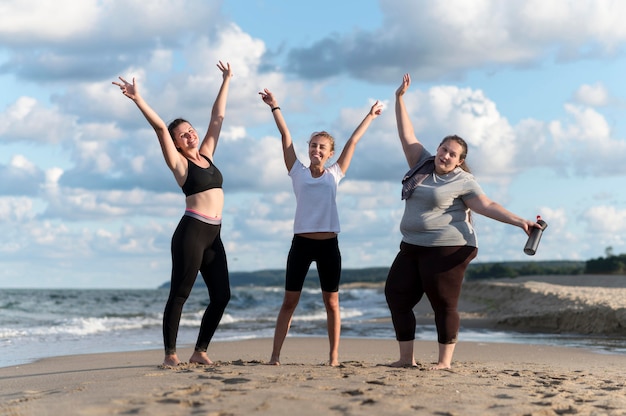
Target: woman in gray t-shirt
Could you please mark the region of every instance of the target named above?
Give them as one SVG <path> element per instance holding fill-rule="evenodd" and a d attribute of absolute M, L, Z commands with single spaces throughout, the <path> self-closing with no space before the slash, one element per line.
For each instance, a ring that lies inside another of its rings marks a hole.
<path fill-rule="evenodd" d="M 390 269 L 385 288 L 385 292 L 400 350 L 400 359 L 391 366 L 416 366 L 413 350 L 415 335 L 416 321 L 413 309 L 425 293 L 433 308 L 438 336 L 439 349 L 438 362 L 432 369 L 443 369 L 450 368 L 460 325 L 457 307 L 465 270 L 477 253 L 477 240 L 470 219 L 470 210 L 493 219 L 520 227 L 529 235 L 533 227 L 542 228 L 536 222 L 524 219 L 512 213 L 487 197 L 466 166 L 467 143 L 459 136 L 448 136 L 441 142 L 434 156 L 427 152 L 416 137 L 402 97 L 410 85 L 410 76 L 405 74 L 401 85 L 396 92 L 396 115 L 398 130 L 404 153 L 411 170 L 404 176 L 402 198 L 405 202 L 405 209 L 400 228 L 403 236 L 399 251 Z"/>

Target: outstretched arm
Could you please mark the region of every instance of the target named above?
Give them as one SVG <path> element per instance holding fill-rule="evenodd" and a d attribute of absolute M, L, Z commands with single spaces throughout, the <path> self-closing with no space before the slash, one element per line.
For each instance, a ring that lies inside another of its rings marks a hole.
<path fill-rule="evenodd" d="M 138 86 L 134 77 L 131 84 L 123 78 L 119 76 L 120 82 L 111 82 L 115 85 L 119 87 L 124 95 L 129 98 L 135 103 L 146 119 L 156 132 L 167 166 L 173 171 L 186 169 L 186 164 L 181 164 L 182 158 L 175 145 L 169 133 L 166 125 L 159 115 L 156 113 L 140 95 Z"/>
<path fill-rule="evenodd" d="M 281 110 L 275 97 L 267 88 L 263 92 L 259 92 L 263 101 L 271 108 L 274 119 L 281 136 L 284 160 L 287 169 L 289 172 L 297 159 L 297 158 L 290 133 L 282 114 Z"/>
<path fill-rule="evenodd" d="M 343 172 L 345 174 L 349 167 L 357 144 L 370 125 L 372 120 L 374 120 L 377 116 L 381 114 L 383 105 L 377 100 L 372 106 L 368 113 L 353 133 L 345 145 L 337 161 L 339 166 Z"/>
<path fill-rule="evenodd" d="M 217 66 L 222 72 L 223 80 L 220 88 L 212 108 L 211 119 L 205 136 L 200 146 L 199 151 L 200 153 L 205 155 L 212 159 L 216 149 L 223 122 L 225 115 L 227 98 L 229 89 L 230 80 L 233 74 L 229 63 L 224 64 L 220 60 Z"/>
<path fill-rule="evenodd" d="M 414 166 L 420 158 L 423 150 L 423 146 L 418 140 L 415 135 L 413 126 L 409 118 L 404 101 L 403 96 L 410 85 L 411 80 L 409 74 L 405 74 L 403 77 L 403 81 L 399 88 L 396 91 L 396 106 L 395 104 L 396 118 L 398 131 L 405 156 L 410 167 Z"/>
<path fill-rule="evenodd" d="M 480 195 L 465 201 L 466 206 L 475 212 L 495 220 L 522 228 L 527 235 L 529 235 L 533 228 L 541 228 L 541 225 L 531 220 L 527 220 L 518 216 L 507 210 L 499 204 L 493 201 L 485 195 Z"/>

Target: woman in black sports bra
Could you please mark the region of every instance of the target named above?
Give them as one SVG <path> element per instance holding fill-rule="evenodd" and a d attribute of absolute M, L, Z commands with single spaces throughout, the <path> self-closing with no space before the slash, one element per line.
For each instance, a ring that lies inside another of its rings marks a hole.
<path fill-rule="evenodd" d="M 171 287 L 163 318 L 163 332 L 165 351 L 164 366 L 174 366 L 181 363 L 176 353 L 176 342 L 183 306 L 191 291 L 199 270 L 208 288 L 210 302 L 204 314 L 195 348 L 189 362 L 208 365 L 212 363 L 206 351 L 230 298 L 230 288 L 226 256 L 220 236 L 222 211 L 224 203 L 221 173 L 212 161 L 224 118 L 230 79 L 232 75 L 230 64 L 221 62 L 217 65 L 222 73 L 223 81 L 213 106 L 208 130 L 201 143 L 197 132 L 189 122 L 183 119 L 176 119 L 167 126 L 159 116 L 142 98 L 134 78 L 131 84 L 121 77 L 119 82 L 112 82 L 121 89 L 122 93 L 133 101 L 156 132 L 166 163 L 186 196 L 186 210 L 172 238 L 171 252 L 172 260 Z"/>

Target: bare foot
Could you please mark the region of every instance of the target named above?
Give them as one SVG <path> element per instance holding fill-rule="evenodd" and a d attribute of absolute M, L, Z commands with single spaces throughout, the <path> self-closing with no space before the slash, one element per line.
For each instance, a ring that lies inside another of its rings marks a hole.
<path fill-rule="evenodd" d="M 280 366 L 280 363 L 278 357 L 276 357 L 272 356 L 267 364 L 268 365 Z"/>
<path fill-rule="evenodd" d="M 430 368 L 430 370 L 436 370 L 451 369 L 451 365 L 447 365 L 442 363 L 438 363 L 438 364 Z"/>
<path fill-rule="evenodd" d="M 174 367 L 179 365 L 181 363 L 176 354 L 172 354 L 168 355 L 165 355 L 165 357 L 163 363 L 164 366 L 170 366 Z"/>
<path fill-rule="evenodd" d="M 189 362 L 191 363 L 205 365 L 212 365 L 213 363 L 209 358 L 206 352 L 204 352 L 194 351 L 194 352 L 190 358 Z"/>
<path fill-rule="evenodd" d="M 400 361 L 402 360 L 394 362 L 388 365 L 391 367 L 398 368 L 402 368 L 417 367 L 417 363 L 414 361 L 410 362 Z"/>

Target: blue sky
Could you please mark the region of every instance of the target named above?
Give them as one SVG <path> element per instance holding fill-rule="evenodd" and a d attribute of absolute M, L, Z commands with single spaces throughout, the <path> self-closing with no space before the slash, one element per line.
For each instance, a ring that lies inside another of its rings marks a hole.
<path fill-rule="evenodd" d="M 0 4 L 0 265 L 0 287 L 154 288 L 169 279 L 171 235 L 184 209 L 184 198 L 163 161 L 156 138 L 135 106 L 110 84 L 119 76 L 136 77 L 143 94 L 166 121 L 183 115 L 203 133 L 221 78 L 216 62 L 229 61 L 234 69 L 225 123 L 215 160 L 225 177 L 226 201 L 222 234 L 231 270 L 283 269 L 291 238 L 295 201 L 281 155 L 280 140 L 269 111 L 257 94 L 265 86 L 276 94 L 291 130 L 298 154 L 305 159 L 306 141 L 312 131 L 326 129 L 336 137 L 339 150 L 377 98 L 387 105 L 360 142 L 348 174 L 340 186 L 338 201 L 342 226 L 340 244 L 345 268 L 389 266 L 401 241 L 398 226 L 403 211 L 399 181 L 406 170 L 393 115 L 394 92 L 406 71 L 414 81 L 405 99 L 419 139 L 433 152 L 443 136 L 457 133 L 469 142 L 468 163 L 489 197 L 527 219 L 540 214 L 549 224 L 536 257 L 527 257 L 522 250 L 526 237 L 520 229 L 475 215 L 480 250 L 476 261 L 583 260 L 604 256 L 608 246 L 617 254 L 626 252 L 626 194 L 624 190 L 626 142 L 626 29 L 620 20 L 626 13 L 626 2 L 602 0 L 502 1 L 373 0 L 297 2 L 284 0 L 246 1 L 10 0 Z"/>

